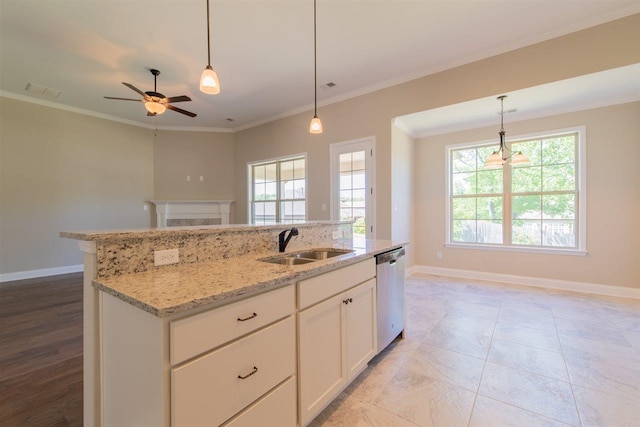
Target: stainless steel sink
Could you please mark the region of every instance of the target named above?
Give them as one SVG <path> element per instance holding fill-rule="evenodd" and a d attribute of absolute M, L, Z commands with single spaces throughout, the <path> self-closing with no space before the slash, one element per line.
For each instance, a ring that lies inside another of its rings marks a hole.
<path fill-rule="evenodd" d="M 298 265 L 314 262 L 317 260 L 311 259 L 300 258 L 294 257 L 280 257 L 278 258 L 263 259 L 260 261 L 266 262 L 285 265 Z"/>
<path fill-rule="evenodd" d="M 314 249 L 300 252 L 293 253 L 291 256 L 298 258 L 303 258 L 317 260 L 323 260 L 331 258 L 353 252 L 353 250 L 333 249 Z"/>
<path fill-rule="evenodd" d="M 327 259 L 343 255 L 354 252 L 353 250 L 328 248 L 321 248 L 319 249 L 310 249 L 267 258 L 260 259 L 260 261 L 265 262 L 286 265 L 298 265 Z"/>

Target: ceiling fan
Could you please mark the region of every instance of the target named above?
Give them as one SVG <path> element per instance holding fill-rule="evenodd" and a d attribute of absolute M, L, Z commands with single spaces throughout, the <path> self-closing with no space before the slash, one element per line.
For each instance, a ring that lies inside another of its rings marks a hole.
<path fill-rule="evenodd" d="M 150 91 L 144 92 L 129 83 L 121 82 L 126 86 L 133 90 L 139 94 L 142 95 L 143 99 L 136 99 L 104 96 L 104 98 L 109 99 L 143 102 L 147 111 L 147 116 L 155 116 L 164 113 L 166 109 L 169 109 L 182 114 L 192 117 L 196 117 L 198 114 L 181 109 L 170 104 L 172 103 L 190 101 L 191 101 L 191 98 L 185 95 L 167 98 L 162 94 L 157 92 L 156 85 L 157 81 L 157 77 L 160 73 L 160 71 L 156 69 L 150 69 L 150 71 L 154 77 L 154 91 Z"/>

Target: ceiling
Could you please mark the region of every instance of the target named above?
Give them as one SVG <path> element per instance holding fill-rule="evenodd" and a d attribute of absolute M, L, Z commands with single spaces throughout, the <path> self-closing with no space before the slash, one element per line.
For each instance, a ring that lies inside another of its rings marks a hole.
<path fill-rule="evenodd" d="M 211 62 L 220 79 L 221 94 L 213 96 L 199 93 L 198 80 L 207 60 L 206 0 L 0 0 L 0 95 L 22 99 L 157 129 L 238 130 L 313 108 L 313 2 L 309 0 L 211 0 Z M 640 13 L 640 1 L 598 0 L 318 0 L 318 105 L 324 105 L 636 13 Z M 153 78 L 148 69 L 160 69 L 157 91 L 169 96 L 188 95 L 193 101 L 176 105 L 199 115 L 193 119 L 171 111 L 149 118 L 140 103 L 103 99 L 104 96 L 135 98 L 139 96 L 120 82 L 130 83 L 144 91 L 153 90 Z M 57 98 L 24 90 L 29 83 L 62 92 Z M 427 134 L 435 132 L 406 120 L 405 126 L 411 126 L 414 133 Z M 473 111 L 497 110 L 494 97 Z M 459 111 L 445 110 L 436 112 L 460 118 Z M 539 101 L 542 106 L 550 99 L 543 96 Z"/>
<path fill-rule="evenodd" d="M 640 64 L 627 66 L 515 91 L 509 92 L 504 100 L 504 123 L 536 118 L 640 100 Z M 488 97 L 397 117 L 394 122 L 399 127 L 415 137 L 423 137 L 482 127 L 490 125 L 499 126 L 501 106 L 497 96 Z"/>

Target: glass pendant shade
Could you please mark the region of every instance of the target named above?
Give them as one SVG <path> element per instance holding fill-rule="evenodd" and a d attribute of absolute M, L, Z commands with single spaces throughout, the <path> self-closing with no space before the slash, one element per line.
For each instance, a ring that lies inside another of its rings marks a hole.
<path fill-rule="evenodd" d="M 311 134 L 319 134 L 323 132 L 322 125 L 322 124 L 320 120 L 317 115 L 314 115 L 314 116 L 310 123 L 310 128 L 309 130 Z"/>
<path fill-rule="evenodd" d="M 165 112 L 166 110 L 166 106 L 158 102 L 152 101 L 148 101 L 144 103 L 144 105 L 148 112 L 155 114 L 161 114 Z"/>
<path fill-rule="evenodd" d="M 527 165 L 531 163 L 527 156 L 525 155 L 520 151 L 518 151 L 511 159 L 511 166 Z"/>
<path fill-rule="evenodd" d="M 484 168 L 489 169 L 501 168 L 505 161 L 504 160 L 501 155 L 498 151 L 494 151 L 485 162 Z"/>
<path fill-rule="evenodd" d="M 220 86 L 217 74 L 209 64 L 205 69 L 202 74 L 200 82 L 200 90 L 204 93 L 214 95 L 220 93 Z"/>

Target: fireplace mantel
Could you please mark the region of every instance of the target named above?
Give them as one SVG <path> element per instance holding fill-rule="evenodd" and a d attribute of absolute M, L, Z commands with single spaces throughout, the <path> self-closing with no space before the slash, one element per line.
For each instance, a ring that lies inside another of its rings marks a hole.
<path fill-rule="evenodd" d="M 157 228 L 163 228 L 175 225 L 207 225 L 214 224 L 213 220 L 219 220 L 219 223 L 224 225 L 229 224 L 229 220 L 230 206 L 233 200 L 150 200 L 156 206 L 157 224 Z"/>

